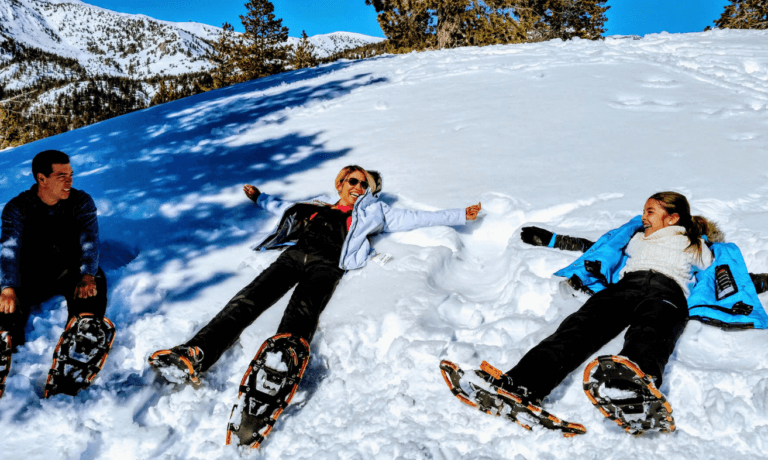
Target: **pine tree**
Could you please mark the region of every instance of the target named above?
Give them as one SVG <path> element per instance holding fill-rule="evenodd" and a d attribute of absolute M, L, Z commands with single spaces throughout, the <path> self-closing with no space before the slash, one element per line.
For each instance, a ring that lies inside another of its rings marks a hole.
<path fill-rule="evenodd" d="M 768 0 L 729 0 L 730 4 L 726 6 L 724 11 L 718 20 L 715 21 L 716 27 L 723 29 L 768 29 Z"/>
<path fill-rule="evenodd" d="M 0 105 L 0 149 L 20 145 L 24 143 L 22 133 L 23 132 L 22 125 L 24 124 L 22 119 L 17 112 L 10 110 L 2 105 Z"/>
<path fill-rule="evenodd" d="M 159 87 L 157 91 L 152 98 L 150 104 L 152 106 L 164 103 L 174 99 L 171 98 L 171 90 L 166 86 L 164 81 L 161 81 Z"/>
<path fill-rule="evenodd" d="M 605 6 L 606 0 L 515 0 L 518 7 L 531 23 L 528 28 L 530 41 L 538 41 L 558 38 L 566 40 L 576 37 L 593 40 L 602 38 L 602 34 L 606 31 L 604 27 L 607 18 L 604 14 L 611 6 Z"/>
<path fill-rule="evenodd" d="M 379 14 L 378 21 L 388 39 L 388 51 L 393 52 L 403 52 L 433 48 L 441 49 L 462 46 L 480 46 L 494 44 L 514 43 L 526 41 L 531 23 L 529 16 L 525 11 L 533 11 L 533 3 L 542 0 L 366 0 L 366 3 L 373 6 Z M 523 8 L 517 7 L 522 2 Z"/>
<path fill-rule="evenodd" d="M 482 2 L 476 2 L 472 22 L 468 27 L 465 40 L 465 45 L 478 46 L 526 42 L 529 24 L 525 15 L 509 7 L 509 0 L 486 0 Z"/>
<path fill-rule="evenodd" d="M 374 6 L 378 14 L 377 18 L 381 28 L 387 39 L 387 49 L 391 52 L 407 52 L 413 50 L 421 50 L 433 46 L 433 37 L 430 24 L 432 17 L 429 7 L 432 0 L 366 0 L 366 4 Z"/>
<path fill-rule="evenodd" d="M 288 48 L 285 44 L 288 36 L 288 28 L 282 25 L 282 19 L 276 19 L 273 13 L 275 6 L 268 0 L 250 0 L 245 5 L 249 12 L 245 16 L 239 15 L 245 30 L 243 37 L 243 42 L 236 46 L 236 66 L 246 80 L 267 76 L 283 71 L 287 55 Z"/>
<path fill-rule="evenodd" d="M 295 50 L 292 57 L 291 62 L 293 68 L 298 69 L 318 66 L 318 60 L 315 54 L 315 47 L 310 41 L 305 31 L 302 31 L 302 37 Z"/>
<path fill-rule="evenodd" d="M 222 26 L 222 30 L 218 37 L 216 42 L 212 44 L 212 50 L 205 56 L 214 64 L 214 68 L 211 73 L 211 77 L 213 81 L 213 88 L 220 88 L 228 86 L 234 82 L 235 66 L 235 38 L 233 26 L 225 22 Z"/>

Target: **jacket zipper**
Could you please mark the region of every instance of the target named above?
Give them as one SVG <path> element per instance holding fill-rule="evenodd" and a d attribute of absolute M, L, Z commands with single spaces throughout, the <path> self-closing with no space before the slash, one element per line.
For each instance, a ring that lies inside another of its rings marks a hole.
<path fill-rule="evenodd" d="M 344 266 L 344 260 L 346 255 L 348 251 L 349 240 L 356 226 L 357 222 L 357 211 L 358 207 L 362 201 L 368 194 L 367 190 L 366 193 L 359 199 L 355 203 L 352 214 L 352 222 L 346 238 L 344 244 L 340 261 L 339 266 L 341 269 L 346 270 Z"/>

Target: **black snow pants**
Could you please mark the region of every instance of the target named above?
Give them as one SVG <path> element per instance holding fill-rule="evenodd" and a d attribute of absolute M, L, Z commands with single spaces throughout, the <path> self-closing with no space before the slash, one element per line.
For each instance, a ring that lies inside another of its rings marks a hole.
<path fill-rule="evenodd" d="M 99 318 L 103 318 L 107 305 L 107 282 L 103 272 L 100 268 L 95 277 L 97 292 L 96 296 L 88 298 L 75 298 L 75 288 L 82 278 L 79 267 L 72 267 L 62 271 L 57 277 L 31 278 L 25 275 L 23 285 L 15 289 L 18 300 L 16 311 L 10 314 L 0 313 L 0 330 L 10 331 L 12 342 L 15 348 L 25 343 L 24 329 L 30 315 L 31 308 L 54 296 L 61 295 L 66 299 L 68 311 L 68 322 L 72 317 L 81 313 L 91 313 Z"/>
<path fill-rule="evenodd" d="M 223 309 L 185 345 L 200 347 L 203 351 L 202 371 L 205 371 L 219 359 L 224 352 L 236 342 L 242 332 L 295 285 L 296 289 L 292 295 L 276 334 L 289 333 L 311 342 L 319 321 L 319 317 L 330 299 L 344 273 L 338 266 L 338 261 L 332 262 L 324 258 L 307 254 L 295 248 L 290 248 L 282 253 L 275 262 L 266 269 L 229 301 Z"/>
<path fill-rule="evenodd" d="M 626 274 L 620 281 L 595 294 L 577 311 L 566 318 L 552 335 L 545 339 L 528 352 L 515 367 L 507 372 L 514 384 L 527 388 L 533 398 L 543 398 L 553 391 L 566 377 L 624 329 L 628 328 L 625 335 L 623 348 L 618 354 L 626 357 L 633 361 L 647 374 L 653 377 L 657 386 L 661 387 L 663 371 L 687 322 L 688 310 L 686 298 L 680 286 L 669 277 L 654 271 L 640 271 Z"/>

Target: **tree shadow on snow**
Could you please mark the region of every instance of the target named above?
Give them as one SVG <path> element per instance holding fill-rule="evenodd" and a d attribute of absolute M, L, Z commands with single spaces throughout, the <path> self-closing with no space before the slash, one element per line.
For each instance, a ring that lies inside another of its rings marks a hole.
<path fill-rule="evenodd" d="M 291 108 L 323 106 L 359 88 L 385 82 L 366 73 L 332 75 L 339 70 L 354 67 L 355 62 L 341 62 L 331 65 L 274 76 L 195 96 L 126 115 L 4 152 L 5 180 L 0 182 L 0 203 L 4 203 L 32 184 L 29 166 L 31 158 L 41 150 L 56 149 L 69 153 L 76 175 L 74 186 L 91 194 L 99 209 L 100 237 L 103 243 L 102 265 L 108 276 L 110 299 L 107 316 L 115 322 L 118 332 L 115 345 L 133 348 L 134 337 L 123 332 L 135 321 L 172 302 L 194 300 L 203 290 L 233 277 L 238 261 L 232 261 L 232 270 L 207 272 L 202 278 L 182 278 L 175 286 L 156 293 L 158 298 L 137 309 L 131 309 L 129 294 L 118 295 L 115 290 L 128 277 L 141 274 L 153 279 L 173 265 L 180 269 L 195 270 L 193 263 L 203 255 L 254 240 L 256 232 L 267 232 L 275 219 L 243 197 L 242 184 L 282 180 L 348 155 L 351 148 L 329 149 L 322 138 L 323 132 L 281 132 L 277 129 L 286 119 L 285 115 Z M 123 386 L 119 392 L 139 393 L 143 381 L 111 367 L 110 362 L 94 384 L 116 384 L 105 380 L 114 369 Z M 325 376 L 321 362 L 310 364 L 308 384 Z M 44 353 L 41 363 L 48 365 L 49 353 Z M 323 191 L 307 189 L 307 197 Z"/>

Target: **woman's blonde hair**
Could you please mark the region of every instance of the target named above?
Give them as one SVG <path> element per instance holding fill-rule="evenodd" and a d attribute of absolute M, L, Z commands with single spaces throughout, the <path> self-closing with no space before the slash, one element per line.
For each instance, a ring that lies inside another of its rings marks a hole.
<path fill-rule="evenodd" d="M 340 193 L 342 184 L 352 173 L 356 172 L 360 172 L 364 174 L 369 185 L 368 189 L 372 191 L 376 185 L 376 183 L 373 177 L 370 173 L 363 168 L 359 166 L 355 165 L 349 165 L 341 169 L 336 178 L 335 183 L 335 187 Z"/>

